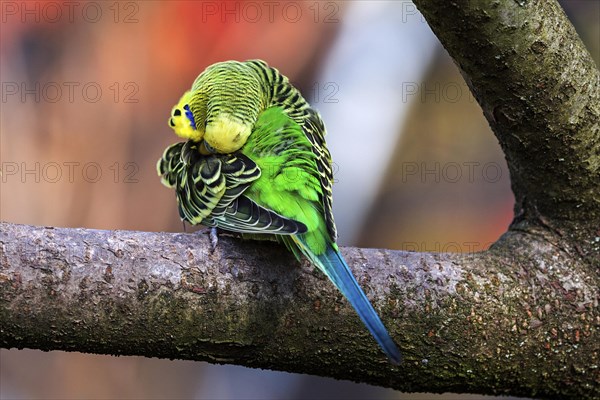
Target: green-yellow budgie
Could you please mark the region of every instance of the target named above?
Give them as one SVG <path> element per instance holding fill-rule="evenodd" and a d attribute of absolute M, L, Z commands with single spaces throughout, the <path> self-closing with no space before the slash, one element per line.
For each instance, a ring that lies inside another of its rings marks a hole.
<path fill-rule="evenodd" d="M 392 362 L 400 363 L 400 352 L 355 279 L 339 251 L 336 241 L 337 234 L 332 213 L 332 174 L 331 157 L 324 140 L 325 128 L 319 115 L 283 75 L 259 59 L 244 62 L 230 61 L 214 64 L 202 72 L 172 111 L 169 123 L 177 135 L 188 140 L 169 146 L 156 166 L 165 186 L 175 188 L 180 217 L 189 222 L 260 237 L 271 235 L 288 247 L 298 259 L 304 257 L 326 274 L 351 303 L 364 323 Z"/>

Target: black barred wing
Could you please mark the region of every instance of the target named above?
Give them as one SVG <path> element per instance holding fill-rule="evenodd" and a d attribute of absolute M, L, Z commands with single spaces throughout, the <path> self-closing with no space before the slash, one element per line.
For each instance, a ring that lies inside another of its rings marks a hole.
<path fill-rule="evenodd" d="M 284 217 L 255 203 L 242 193 L 261 175 L 260 168 L 249 158 L 241 153 L 219 154 L 204 156 L 199 153 L 196 143 L 189 141 L 184 143 L 178 143 L 167 148 L 156 166 L 165 186 L 175 187 L 180 217 L 192 224 L 203 224 L 209 226 L 216 226 L 227 230 L 245 233 L 262 233 L 286 235 L 306 232 L 306 225 Z"/>
<path fill-rule="evenodd" d="M 166 148 L 162 156 L 157 163 L 157 170 L 158 174 L 161 178 L 161 182 L 166 186 L 172 188 L 177 184 L 177 179 L 184 165 L 181 159 L 181 152 L 185 142 L 181 142 L 172 145 Z"/>
<path fill-rule="evenodd" d="M 334 242 L 337 240 L 337 232 L 333 215 L 332 203 L 333 199 L 332 194 L 333 175 L 331 155 L 326 146 L 324 137 L 326 132 L 324 124 L 319 114 L 310 107 L 307 111 L 307 118 L 302 126 L 303 130 L 313 145 L 312 150 L 317 156 L 317 169 L 319 173 L 319 178 L 323 192 L 322 197 L 322 202 L 324 209 L 328 231 Z"/>
<path fill-rule="evenodd" d="M 281 74 L 277 69 L 270 67 L 262 60 L 248 60 L 246 64 L 254 69 L 264 83 L 263 90 L 266 96 L 267 107 L 272 106 L 279 106 L 302 127 L 303 131 L 312 144 L 312 152 L 317 155 L 317 168 L 321 184 L 322 194 L 321 202 L 329 234 L 334 242 L 338 239 L 332 209 L 332 186 L 333 180 L 332 159 L 325 142 L 326 129 L 318 112 L 312 108 L 297 89 L 289 82 L 288 78 Z"/>
<path fill-rule="evenodd" d="M 247 197 L 243 195 L 237 198 L 231 203 L 222 216 L 211 218 L 213 225 L 221 228 L 227 230 L 244 233 L 288 235 L 306 233 L 307 229 L 303 223 L 284 217 L 273 211 L 259 205 Z"/>

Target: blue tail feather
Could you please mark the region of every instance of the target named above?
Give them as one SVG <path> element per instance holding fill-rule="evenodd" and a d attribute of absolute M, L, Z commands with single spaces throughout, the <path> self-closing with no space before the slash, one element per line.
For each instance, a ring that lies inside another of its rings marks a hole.
<path fill-rule="evenodd" d="M 387 331 L 379 317 L 355 279 L 345 261 L 339 252 L 328 246 L 328 250 L 317 258 L 326 274 L 350 302 L 363 322 L 392 362 L 398 365 L 401 361 L 401 355 L 399 350 Z"/>

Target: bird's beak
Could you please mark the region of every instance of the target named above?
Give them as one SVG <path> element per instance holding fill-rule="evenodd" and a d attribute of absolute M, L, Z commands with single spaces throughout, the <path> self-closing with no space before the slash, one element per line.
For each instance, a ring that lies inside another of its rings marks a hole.
<path fill-rule="evenodd" d="M 216 150 L 205 141 L 207 140 L 202 140 L 199 147 L 199 152 L 203 155 L 208 155 L 215 154 L 216 152 Z"/>

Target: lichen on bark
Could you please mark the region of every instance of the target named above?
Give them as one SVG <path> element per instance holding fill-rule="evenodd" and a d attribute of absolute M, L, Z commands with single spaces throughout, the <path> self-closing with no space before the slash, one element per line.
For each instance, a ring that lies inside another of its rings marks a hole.
<path fill-rule="evenodd" d="M 416 4 L 435 33 L 457 64 L 483 110 L 506 155 L 516 200 L 516 214 L 538 212 L 548 218 L 567 223 L 600 221 L 600 101 L 600 73 L 592 58 L 556 1 L 538 0 L 521 2 L 489 0 L 443 2 L 427 0 L 415 0 Z"/>
<path fill-rule="evenodd" d="M 178 234 L 35 227 L 1 223 L 0 246 L 0 346 L 12 347 L 200 360 L 315 374 L 392 387 L 404 391 L 496 393 L 531 396 L 592 397 L 598 395 L 598 276 L 572 260 L 570 253 L 528 232 L 509 233 L 488 252 L 469 254 L 428 254 L 372 249 L 343 249 L 344 256 L 406 357 L 401 367 L 390 365 L 347 302 L 328 280 L 308 264 L 298 264 L 285 250 L 273 244 L 222 237 L 215 253 L 204 234 Z"/>

